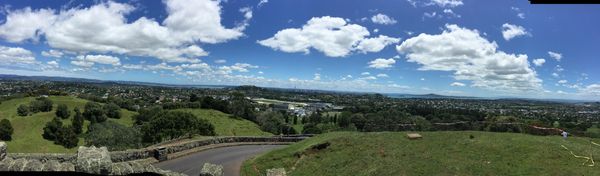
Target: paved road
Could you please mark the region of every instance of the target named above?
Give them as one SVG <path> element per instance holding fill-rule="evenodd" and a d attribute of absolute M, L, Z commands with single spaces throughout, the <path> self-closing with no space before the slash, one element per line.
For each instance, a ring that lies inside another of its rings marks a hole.
<path fill-rule="evenodd" d="M 286 145 L 242 145 L 240 146 L 235 146 L 210 149 L 178 158 L 154 164 L 154 166 L 186 174 L 191 176 L 195 176 L 199 175 L 202 167 L 206 162 L 216 164 L 223 165 L 225 176 L 238 176 L 243 162 L 250 157 L 264 152 L 283 147 Z"/>

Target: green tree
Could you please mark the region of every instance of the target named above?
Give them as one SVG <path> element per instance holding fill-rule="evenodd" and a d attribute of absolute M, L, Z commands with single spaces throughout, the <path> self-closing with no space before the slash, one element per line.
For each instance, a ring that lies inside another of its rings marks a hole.
<path fill-rule="evenodd" d="M 3 119 L 1 120 L 0 121 L 0 140 L 7 141 L 8 141 L 12 140 L 13 128 L 9 120 L 7 119 Z"/>
<path fill-rule="evenodd" d="M 30 107 L 28 105 L 22 104 L 17 108 L 17 114 L 20 116 L 25 116 L 29 115 L 30 109 Z"/>
<path fill-rule="evenodd" d="M 100 104 L 95 102 L 87 102 L 84 108 L 83 116 L 92 123 L 107 121 L 107 117 L 105 114 L 104 110 Z"/>
<path fill-rule="evenodd" d="M 92 124 L 88 127 L 88 131 L 84 136 L 86 145 L 105 146 L 110 150 L 123 150 L 142 147 L 141 135 L 140 131 L 135 128 L 131 127 L 127 127 L 118 123 L 111 121 L 107 121 L 105 122 Z"/>
<path fill-rule="evenodd" d="M 59 117 L 63 119 L 65 119 L 69 118 L 70 114 L 70 110 L 69 112 L 68 108 L 66 104 L 60 104 L 60 106 L 59 104 L 55 113 L 57 117 Z"/>
<path fill-rule="evenodd" d="M 153 143 L 176 138 L 186 136 L 190 137 L 195 134 L 206 135 L 215 135 L 214 126 L 204 119 L 200 119 L 193 114 L 189 112 L 177 111 L 164 111 L 151 119 L 141 127 L 144 142 L 151 142 Z"/>
<path fill-rule="evenodd" d="M 190 96 L 190 102 L 195 102 L 199 100 L 199 97 L 194 93 L 193 92 Z"/>
<path fill-rule="evenodd" d="M 74 110 L 75 111 L 75 115 L 73 119 L 72 118 L 72 123 L 73 131 L 77 134 L 81 134 L 83 129 L 84 119 L 84 118 L 79 109 L 79 108 L 76 107 Z"/>
<path fill-rule="evenodd" d="M 140 109 L 138 112 L 138 114 L 133 116 L 135 126 L 136 125 L 141 125 L 144 123 L 149 121 L 156 116 L 162 113 L 163 111 L 162 107 L 158 106 L 153 106 L 155 107 Z"/>
<path fill-rule="evenodd" d="M 73 130 L 73 127 L 71 126 L 67 126 L 63 127 L 60 127 L 56 132 L 56 137 L 54 141 L 55 143 L 63 146 L 66 148 L 72 148 L 77 146 L 79 139 Z"/>
<path fill-rule="evenodd" d="M 119 106 L 113 103 L 107 103 L 109 104 L 105 104 L 103 108 L 105 113 L 107 117 L 116 119 L 120 119 L 121 117 L 121 110 Z"/>
<path fill-rule="evenodd" d="M 43 130 L 44 131 L 43 135 L 42 135 L 44 139 L 53 140 L 55 140 L 57 137 L 57 132 L 62 126 L 63 125 L 60 119 L 61 118 L 55 117 L 53 120 L 47 123 Z"/>

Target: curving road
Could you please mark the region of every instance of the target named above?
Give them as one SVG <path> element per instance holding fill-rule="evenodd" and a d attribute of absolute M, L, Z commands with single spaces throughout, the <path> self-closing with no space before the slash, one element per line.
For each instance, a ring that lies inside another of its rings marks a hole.
<path fill-rule="evenodd" d="M 243 162 L 250 157 L 264 152 L 279 148 L 285 147 L 285 145 L 242 145 L 240 146 L 234 146 L 211 149 L 166 161 L 154 164 L 153 165 L 162 169 L 166 169 L 186 174 L 192 176 L 196 176 L 200 174 L 202 167 L 206 162 L 216 164 L 223 165 L 224 169 L 224 176 L 238 176 Z"/>

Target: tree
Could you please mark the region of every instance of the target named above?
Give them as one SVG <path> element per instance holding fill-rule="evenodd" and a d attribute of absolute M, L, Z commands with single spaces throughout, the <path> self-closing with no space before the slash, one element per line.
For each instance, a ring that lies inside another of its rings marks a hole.
<path fill-rule="evenodd" d="M 177 111 L 164 111 L 159 114 L 151 119 L 147 122 L 142 125 L 141 129 L 143 136 L 143 141 L 155 143 L 156 142 L 160 142 L 164 140 L 174 139 L 179 137 L 186 136 L 190 137 L 195 134 L 206 135 L 215 135 L 214 126 L 204 119 L 200 119 L 193 114 L 189 112 Z"/>
<path fill-rule="evenodd" d="M 90 102 L 86 103 L 83 114 L 84 117 L 92 123 L 101 122 L 106 121 L 107 118 L 104 112 L 104 110 L 100 104 L 95 102 Z"/>
<path fill-rule="evenodd" d="M 121 110 L 119 106 L 113 103 L 108 103 L 103 106 L 104 111 L 107 117 L 116 119 L 120 119 L 121 117 Z"/>
<path fill-rule="evenodd" d="M 44 139 L 53 140 L 55 140 L 57 137 L 57 132 L 62 126 L 63 125 L 61 121 L 58 117 L 55 117 L 53 120 L 47 123 L 43 130 L 44 131 L 43 135 L 42 135 Z"/>
<path fill-rule="evenodd" d="M 194 93 L 193 92 L 190 96 L 190 102 L 195 102 L 199 100 L 199 97 Z"/>
<path fill-rule="evenodd" d="M 347 112 L 342 112 L 338 120 L 338 125 L 343 128 L 350 126 L 351 122 L 352 123 L 351 119 L 352 114 L 353 113 L 345 111 Z"/>
<path fill-rule="evenodd" d="M 65 119 L 69 118 L 70 114 L 70 110 L 69 112 L 68 108 L 66 104 L 59 104 L 57 108 L 56 113 L 55 113 L 57 117 L 59 117 L 63 119 Z"/>
<path fill-rule="evenodd" d="M 37 99 L 31 102 L 30 103 L 30 111 L 35 113 L 38 112 L 47 112 L 52 111 L 52 104 L 53 104 L 51 100 L 45 97 L 44 97 L 35 98 Z"/>
<path fill-rule="evenodd" d="M 71 126 L 67 126 L 63 127 L 60 127 L 56 132 L 56 137 L 54 141 L 55 143 L 63 146 L 66 148 L 72 148 L 77 146 L 79 139 L 73 130 L 73 127 Z"/>
<path fill-rule="evenodd" d="M 142 147 L 141 135 L 140 131 L 135 128 L 125 126 L 115 122 L 111 121 L 107 121 L 105 122 L 92 124 L 88 127 L 88 131 L 84 136 L 86 145 L 105 146 L 110 150 L 123 150 Z"/>
<path fill-rule="evenodd" d="M 17 114 L 20 116 L 25 116 L 29 115 L 30 109 L 30 107 L 28 105 L 22 104 L 17 108 Z"/>
<path fill-rule="evenodd" d="M 7 119 L 3 119 L 1 120 L 0 121 L 0 140 L 7 141 L 8 141 L 12 140 L 13 128 L 9 120 Z"/>
<path fill-rule="evenodd" d="M 74 110 L 75 111 L 75 115 L 73 119 L 72 120 L 72 125 L 73 131 L 77 134 L 81 134 L 83 129 L 84 119 L 84 118 L 79 109 L 79 108 L 76 107 Z"/>
<path fill-rule="evenodd" d="M 133 116 L 135 126 L 136 125 L 141 125 L 144 123 L 149 121 L 156 116 L 162 113 L 163 111 L 163 109 L 159 106 L 153 106 L 155 107 L 141 109 L 139 110 L 137 115 Z"/>

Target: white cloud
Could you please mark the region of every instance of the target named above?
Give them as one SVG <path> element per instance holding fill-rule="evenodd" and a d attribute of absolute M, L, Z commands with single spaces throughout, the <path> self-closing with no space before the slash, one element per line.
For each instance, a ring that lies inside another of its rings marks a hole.
<path fill-rule="evenodd" d="M 239 31 L 241 31 L 245 30 L 246 27 L 249 26 L 249 22 L 250 20 L 253 16 L 253 12 L 251 7 L 244 7 L 239 9 L 239 11 L 243 14 L 244 18 L 244 20 L 240 23 L 238 25 L 235 29 Z"/>
<path fill-rule="evenodd" d="M 39 36 L 43 34 L 44 30 L 52 24 L 56 18 L 54 15 L 54 10 L 50 9 L 45 9 L 33 10 L 29 7 L 18 10 L 12 11 L 8 11 L 7 14 L 6 19 L 4 24 L 0 25 L 0 37 L 10 42 L 19 43 L 28 40 L 39 41 Z"/>
<path fill-rule="evenodd" d="M 452 17 L 461 18 L 461 15 L 459 15 L 455 13 L 454 12 L 452 9 L 444 9 L 443 12 L 445 14 L 449 17 Z"/>
<path fill-rule="evenodd" d="M 321 80 L 321 75 L 319 73 L 315 73 L 313 79 L 314 80 L 318 81 Z"/>
<path fill-rule="evenodd" d="M 41 52 L 42 56 L 49 57 L 61 58 L 64 54 L 63 52 L 56 50 L 51 49 L 48 51 L 43 51 Z"/>
<path fill-rule="evenodd" d="M 300 28 L 289 28 L 278 31 L 273 37 L 263 40 L 258 41 L 259 44 L 269 47 L 273 49 L 291 53 L 296 52 L 302 52 L 306 54 L 310 52 L 311 47 L 321 52 L 330 57 L 343 57 L 349 55 L 352 51 L 369 52 L 378 52 L 386 46 L 400 39 L 396 39 L 385 36 L 380 36 L 375 39 L 365 38 L 370 35 L 369 31 L 365 27 L 355 24 L 349 24 L 342 18 L 336 17 L 325 16 L 321 17 L 314 17 L 308 21 L 305 25 Z"/>
<path fill-rule="evenodd" d="M 600 96 L 600 84 L 593 84 L 586 86 L 587 87 L 581 89 L 579 92 L 580 94 L 585 95 Z M 595 99 L 598 100 L 598 98 Z"/>
<path fill-rule="evenodd" d="M 387 74 L 381 73 L 376 75 L 378 77 L 387 77 L 385 78 L 389 77 Z"/>
<path fill-rule="evenodd" d="M 12 47 L 0 46 L 0 65 L 7 65 L 9 66 L 13 64 L 33 64 L 38 63 L 35 58 L 32 52 L 26 49 L 19 47 Z"/>
<path fill-rule="evenodd" d="M 358 79 L 365 80 L 375 80 L 378 78 L 374 76 L 367 76 L 365 77 L 360 78 Z"/>
<path fill-rule="evenodd" d="M 519 36 L 530 35 L 525 29 L 524 27 L 516 25 L 506 23 L 502 25 L 502 34 L 504 39 L 508 41 L 509 40 L 511 39 Z"/>
<path fill-rule="evenodd" d="M 516 13 L 517 11 L 517 16 L 522 19 L 525 19 L 525 14 L 522 12 L 521 11 L 519 8 L 515 7 L 511 7 L 511 10 L 515 11 Z"/>
<path fill-rule="evenodd" d="M 132 6 L 127 4 L 110 1 L 101 3 L 85 8 L 78 7 L 69 9 L 64 9 L 57 13 L 52 10 L 30 10 L 26 9 L 8 12 L 6 23 L 0 25 L 0 35 L 10 42 L 18 42 L 29 39 L 36 40 L 42 34 L 46 37 L 47 43 L 53 48 L 62 49 L 67 51 L 84 53 L 88 52 L 122 54 L 134 56 L 146 56 L 155 57 L 167 62 L 199 62 L 194 58 L 209 55 L 202 48 L 198 47 L 197 43 L 206 43 L 211 44 L 220 43 L 239 38 L 243 35 L 242 31 L 247 25 L 247 21 L 252 15 L 251 11 L 243 10 L 245 20 L 235 28 L 229 29 L 221 25 L 221 12 L 220 1 L 206 0 L 187 1 L 183 0 L 165 0 L 167 15 L 162 24 L 145 16 L 130 21 L 126 16 L 136 9 Z"/>
<path fill-rule="evenodd" d="M 220 59 L 213 61 L 218 64 L 222 64 L 226 63 L 226 60 L 224 59 Z"/>
<path fill-rule="evenodd" d="M 472 30 L 454 25 L 446 25 L 446 29 L 440 34 L 435 35 L 421 34 L 417 36 L 406 40 L 400 45 L 396 47 L 399 53 L 405 54 L 409 62 L 413 62 L 423 65 L 419 70 L 428 70 L 449 71 L 454 72 L 454 78 L 457 80 L 468 80 L 472 82 L 472 86 L 476 87 L 480 87 L 492 90 L 518 92 L 540 90 L 542 80 L 538 78 L 536 72 L 531 68 L 526 55 L 521 54 L 517 55 L 513 54 L 508 54 L 497 50 L 498 46 L 495 42 L 491 42 L 481 36 L 477 30 Z"/>
<path fill-rule="evenodd" d="M 372 68 L 381 69 L 390 68 L 394 66 L 392 65 L 396 63 L 395 59 L 391 58 L 387 59 L 382 58 L 378 58 L 374 60 L 373 60 L 368 63 L 370 65 L 367 67 Z"/>
<path fill-rule="evenodd" d="M 564 84 L 568 82 L 567 80 L 559 80 L 558 83 L 560 84 Z"/>
<path fill-rule="evenodd" d="M 371 21 L 376 24 L 388 25 L 392 25 L 397 23 L 397 21 L 393 18 L 381 13 L 379 13 L 371 17 Z"/>
<path fill-rule="evenodd" d="M 467 86 L 463 83 L 459 82 L 454 82 L 449 85 L 451 86 L 462 87 Z"/>
<path fill-rule="evenodd" d="M 50 68 L 58 68 L 59 67 L 59 63 L 56 61 L 48 61 L 47 64 Z"/>
<path fill-rule="evenodd" d="M 370 75 L 370 73 L 368 72 L 362 72 L 361 75 Z"/>
<path fill-rule="evenodd" d="M 266 4 L 267 2 L 268 4 L 268 0 L 260 0 L 258 4 L 258 7 L 260 7 Z"/>
<path fill-rule="evenodd" d="M 533 61 L 534 65 L 540 67 L 538 66 L 542 66 L 545 62 L 545 59 L 541 58 L 537 58 L 539 59 L 534 59 Z"/>
<path fill-rule="evenodd" d="M 556 78 L 560 77 L 559 76 L 559 74 L 555 72 L 551 74 L 553 75 L 552 76 Z"/>
<path fill-rule="evenodd" d="M 426 12 L 425 11 L 424 16 L 428 18 L 433 18 L 437 16 L 437 11 L 436 13 L 435 11 L 430 13 Z"/>
<path fill-rule="evenodd" d="M 446 7 L 452 8 L 457 7 L 463 5 L 463 4 L 462 0 L 432 0 L 426 5 L 436 5 L 443 8 Z"/>
<path fill-rule="evenodd" d="M 126 64 L 122 66 L 123 68 L 128 69 L 135 70 L 139 70 L 143 69 L 143 65 L 130 64 Z"/>
<path fill-rule="evenodd" d="M 105 55 L 80 55 L 75 58 L 76 60 L 71 61 L 71 64 L 82 67 L 90 67 L 94 65 L 95 63 L 102 64 L 117 66 L 121 65 L 120 60 L 118 57 L 111 56 Z"/>
<path fill-rule="evenodd" d="M 562 58 L 562 54 L 560 53 L 555 52 L 551 51 L 548 51 L 548 55 L 552 58 L 558 61 L 560 61 Z"/>

